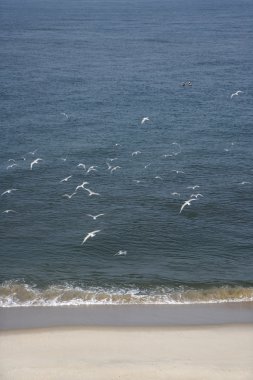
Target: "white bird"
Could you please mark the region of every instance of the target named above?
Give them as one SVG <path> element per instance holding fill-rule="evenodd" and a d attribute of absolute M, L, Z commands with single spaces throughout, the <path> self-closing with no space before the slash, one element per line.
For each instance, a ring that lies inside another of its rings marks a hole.
<path fill-rule="evenodd" d="M 159 179 L 161 180 L 163 179 L 159 176 L 155 176 L 155 179 Z"/>
<path fill-rule="evenodd" d="M 241 181 L 243 182 L 239 183 L 240 185 L 251 184 L 251 182 L 245 181 Z"/>
<path fill-rule="evenodd" d="M 68 197 L 66 198 L 71 199 L 76 193 L 77 192 L 73 192 L 73 193 L 69 195 L 70 194 L 65 194 L 61 196 L 66 197 Z"/>
<path fill-rule="evenodd" d="M 102 230 L 96 230 L 91 232 L 90 232 L 85 236 L 81 245 L 82 245 L 90 238 L 92 238 L 96 236 L 96 234 L 100 232 Z"/>
<path fill-rule="evenodd" d="M 191 194 L 190 198 L 195 197 L 197 199 L 199 197 L 205 197 L 200 193 L 196 193 L 198 194 Z"/>
<path fill-rule="evenodd" d="M 176 196 L 180 196 L 180 193 L 176 192 L 172 192 L 171 195 Z"/>
<path fill-rule="evenodd" d="M 185 172 L 181 170 L 172 170 L 172 171 L 177 173 L 178 174 L 184 174 Z"/>
<path fill-rule="evenodd" d="M 173 154 L 164 154 L 162 157 L 166 158 L 169 157 L 173 157 Z"/>
<path fill-rule="evenodd" d="M 116 256 L 126 256 L 127 255 L 127 251 L 125 250 L 120 250 L 115 254 L 113 255 Z"/>
<path fill-rule="evenodd" d="M 16 211 L 9 209 L 11 210 L 6 210 L 1 213 L 7 213 L 5 214 L 12 213 L 10 212 L 16 213 Z"/>
<path fill-rule="evenodd" d="M 132 156 L 134 156 L 142 153 L 140 151 L 136 151 L 132 153 Z"/>
<path fill-rule="evenodd" d="M 78 167 L 82 167 L 85 171 L 86 168 L 86 165 L 82 163 L 80 163 L 76 166 Z"/>
<path fill-rule="evenodd" d="M 73 176 L 71 175 L 61 180 L 60 183 L 65 182 L 66 182 Z"/>
<path fill-rule="evenodd" d="M 90 217 L 94 220 L 95 220 L 99 217 L 104 215 L 102 212 L 101 214 L 95 215 L 88 214 L 86 215 Z"/>
<path fill-rule="evenodd" d="M 137 183 L 141 183 L 143 181 L 139 180 L 133 180 L 133 182 Z"/>
<path fill-rule="evenodd" d="M 76 191 L 81 188 L 84 190 L 85 189 L 84 186 L 85 185 L 89 184 L 89 182 L 85 182 L 87 181 L 84 182 L 80 185 L 77 186 L 75 190 Z"/>
<path fill-rule="evenodd" d="M 89 188 L 84 188 L 84 191 L 85 189 L 88 193 L 89 191 L 89 196 L 95 195 L 100 196 L 100 194 L 92 191 L 93 190 L 87 189 Z"/>
<path fill-rule="evenodd" d="M 114 171 L 118 169 L 121 168 L 120 166 L 116 166 L 112 168 L 111 171 L 111 175 L 113 172 Z"/>
<path fill-rule="evenodd" d="M 196 201 L 198 199 L 193 198 L 195 199 L 190 199 L 184 202 L 184 204 L 182 205 L 179 213 L 181 213 L 186 206 L 190 206 L 192 201 Z"/>
<path fill-rule="evenodd" d="M 199 185 L 195 185 L 193 186 L 189 186 L 186 188 L 191 189 L 196 190 L 194 189 L 201 187 Z"/>
<path fill-rule="evenodd" d="M 63 157 L 61 158 L 60 159 L 64 162 L 66 162 L 67 158 L 66 156 L 65 158 Z"/>
<path fill-rule="evenodd" d="M 3 192 L 1 195 L 2 196 L 6 194 L 10 194 L 14 191 L 15 191 L 19 190 L 14 188 L 13 189 L 9 189 Z"/>
<path fill-rule="evenodd" d="M 35 150 L 27 153 L 33 155 L 39 150 L 37 149 Z"/>
<path fill-rule="evenodd" d="M 106 163 L 108 167 L 108 170 L 110 170 L 114 167 L 111 165 L 110 165 L 107 161 Z"/>
<path fill-rule="evenodd" d="M 99 166 L 90 166 L 87 171 L 86 174 L 87 174 L 92 171 L 97 171 L 97 169 L 95 169 Z"/>
<path fill-rule="evenodd" d="M 40 163 L 38 162 L 43 160 L 40 158 L 38 158 L 34 160 L 30 165 L 30 168 L 32 171 L 33 165 Z"/>
<path fill-rule="evenodd" d="M 143 117 L 141 121 L 141 124 L 143 124 L 147 121 L 150 121 L 149 117 Z"/>
<path fill-rule="evenodd" d="M 152 163 L 149 163 L 143 167 L 146 169 L 147 169 L 151 164 Z"/>
<path fill-rule="evenodd" d="M 238 96 L 241 92 L 242 93 L 244 92 L 239 90 L 237 91 L 236 92 L 231 94 L 231 100 L 234 96 Z"/>
<path fill-rule="evenodd" d="M 13 163 L 7 166 L 7 170 L 15 166 L 17 166 L 17 164 L 15 163 Z"/>
<path fill-rule="evenodd" d="M 69 116 L 64 112 L 61 112 L 61 115 L 65 116 L 67 120 L 68 118 L 69 120 Z"/>

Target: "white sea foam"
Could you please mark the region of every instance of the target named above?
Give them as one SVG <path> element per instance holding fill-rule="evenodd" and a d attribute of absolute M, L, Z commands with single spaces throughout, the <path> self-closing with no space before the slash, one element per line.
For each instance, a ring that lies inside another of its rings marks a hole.
<path fill-rule="evenodd" d="M 248 302 L 253 301 L 253 287 L 248 287 L 230 286 L 214 287 L 206 289 L 197 289 L 181 287 L 173 288 L 157 286 L 151 289 L 141 289 L 137 287 L 120 288 L 114 287 L 82 287 L 69 284 L 59 285 L 52 285 L 44 289 L 39 289 L 38 287 L 13 281 L 3 283 L 0 287 L 0 307 L 14 307 L 21 306 L 25 307 L 34 306 L 64 306 L 71 305 L 75 306 L 84 305 L 102 305 L 106 304 L 111 305 L 136 304 L 187 304 L 210 303 L 241 302 Z"/>

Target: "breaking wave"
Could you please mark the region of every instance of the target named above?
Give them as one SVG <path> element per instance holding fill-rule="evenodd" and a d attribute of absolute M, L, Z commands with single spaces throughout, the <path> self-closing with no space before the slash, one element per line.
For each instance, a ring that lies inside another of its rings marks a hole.
<path fill-rule="evenodd" d="M 207 289 L 198 289 L 180 286 L 175 288 L 166 287 L 159 286 L 147 289 L 141 289 L 137 287 L 128 287 L 124 288 L 110 287 L 82 287 L 69 284 L 59 285 L 51 285 L 44 289 L 31 285 L 14 281 L 8 281 L 0 285 L 0 307 L 35 306 L 53 306 L 76 305 L 111 304 L 109 305 L 136 304 L 186 304 L 209 303 L 242 302 L 246 302 L 253 301 L 253 287 L 229 286 L 211 287 Z"/>

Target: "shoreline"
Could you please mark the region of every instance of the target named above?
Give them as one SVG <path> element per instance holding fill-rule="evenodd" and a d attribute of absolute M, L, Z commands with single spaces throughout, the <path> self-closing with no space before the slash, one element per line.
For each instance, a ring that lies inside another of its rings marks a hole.
<path fill-rule="evenodd" d="M 74 306 L 40 307 L 41 306 L 22 307 L 0 308 L 0 330 L 34 329 L 41 328 L 59 327 L 102 326 L 120 327 L 121 326 L 137 326 L 141 327 L 150 326 L 196 326 L 236 324 L 249 324 L 253 323 L 253 302 L 243 302 L 239 303 L 204 304 L 156 305 L 96 305 Z"/>

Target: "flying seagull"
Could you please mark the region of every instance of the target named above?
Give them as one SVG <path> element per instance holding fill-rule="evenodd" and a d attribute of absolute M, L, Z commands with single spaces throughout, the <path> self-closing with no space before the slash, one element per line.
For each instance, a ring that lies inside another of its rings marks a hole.
<path fill-rule="evenodd" d="M 95 220 L 99 217 L 104 215 L 102 212 L 101 214 L 95 215 L 88 214 L 86 215 L 90 217 L 94 220 Z"/>
<path fill-rule="evenodd" d="M 244 92 L 239 90 L 237 91 L 236 92 L 231 94 L 231 100 L 234 96 L 238 96 L 241 92 L 242 93 Z"/>
<path fill-rule="evenodd" d="M 100 194 L 92 191 L 93 190 L 87 189 L 89 188 L 84 188 L 84 191 L 85 189 L 88 193 L 89 191 L 89 196 L 96 195 L 100 196 Z"/>
<path fill-rule="evenodd" d="M 12 188 L 14 189 L 9 189 L 3 192 L 1 195 L 2 196 L 6 194 L 11 194 L 11 192 L 19 190 L 17 189 Z"/>
<path fill-rule="evenodd" d="M 82 163 L 80 163 L 76 166 L 78 167 L 82 167 L 85 171 L 86 168 L 86 165 Z"/>
<path fill-rule="evenodd" d="M 141 124 L 143 124 L 147 121 L 150 121 L 149 117 L 143 117 L 141 121 Z"/>
<path fill-rule="evenodd" d="M 76 191 L 81 188 L 84 190 L 85 189 L 84 186 L 85 185 L 89 184 L 89 182 L 84 181 L 82 184 L 77 186 L 75 190 Z"/>
<path fill-rule="evenodd" d="M 196 201 L 198 199 L 193 198 L 195 199 L 190 199 L 184 202 L 184 204 L 182 205 L 179 213 L 181 213 L 186 206 L 190 206 L 192 201 Z"/>
<path fill-rule="evenodd" d="M 73 193 L 69 195 L 70 194 L 65 194 L 61 196 L 66 197 L 68 197 L 66 198 L 71 199 L 76 193 L 77 192 L 73 192 Z"/>
<path fill-rule="evenodd" d="M 33 165 L 40 163 L 38 162 L 43 160 L 40 158 L 38 158 L 34 160 L 30 165 L 30 168 L 32 171 Z"/>
<path fill-rule="evenodd" d="M 65 182 L 66 182 L 73 176 L 71 175 L 61 180 L 60 183 Z"/>
<path fill-rule="evenodd" d="M 13 212 L 11 213 L 16 213 L 16 211 L 9 209 L 10 210 L 6 210 L 1 213 L 6 213 L 7 214 Z"/>
<path fill-rule="evenodd" d="M 126 256 L 127 255 L 127 251 L 125 250 L 120 250 L 115 254 L 113 255 L 116 256 Z"/>
<path fill-rule="evenodd" d="M 81 245 L 82 245 L 90 238 L 91 238 L 95 237 L 97 233 L 101 231 L 102 230 L 96 230 L 91 232 L 90 232 L 85 236 Z"/>

